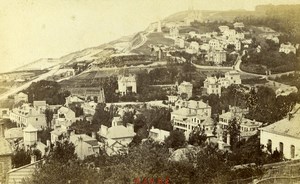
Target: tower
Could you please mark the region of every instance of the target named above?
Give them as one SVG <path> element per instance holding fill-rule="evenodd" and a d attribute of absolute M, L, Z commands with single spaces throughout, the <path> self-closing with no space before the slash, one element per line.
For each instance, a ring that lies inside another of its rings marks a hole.
<path fill-rule="evenodd" d="M 34 145 L 37 141 L 37 131 L 39 131 L 30 124 L 28 124 L 28 126 L 23 130 L 24 144 L 25 146 L 29 145 L 30 146 Z"/>

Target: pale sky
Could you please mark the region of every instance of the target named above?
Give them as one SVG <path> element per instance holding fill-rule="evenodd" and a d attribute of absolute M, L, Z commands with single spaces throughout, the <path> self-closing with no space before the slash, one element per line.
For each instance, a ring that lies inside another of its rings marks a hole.
<path fill-rule="evenodd" d="M 125 35 L 130 35 L 136 32 L 143 30 L 152 22 L 176 12 L 188 9 L 188 0 L 0 0 L 0 64 L 1 62 L 0 72 L 4 72 L 41 58 L 53 58 L 60 57 L 74 51 L 81 50 L 85 48 L 99 45 L 106 42 L 111 41 Z M 300 3 L 300 0 L 201 0 L 194 0 L 194 9 L 209 10 L 219 10 L 242 9 L 253 10 L 257 4 L 287 4 Z"/>

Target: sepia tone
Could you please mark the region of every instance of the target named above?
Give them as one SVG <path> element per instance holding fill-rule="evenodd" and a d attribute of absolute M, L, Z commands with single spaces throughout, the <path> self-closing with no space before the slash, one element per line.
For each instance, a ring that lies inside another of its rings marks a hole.
<path fill-rule="evenodd" d="M 208 2 L 200 0 L 110 0 L 18 1 L 4 1 L 0 2 L 0 148 L 0 184 L 37 184 L 60 183 L 78 184 L 111 183 L 158 184 L 207 183 L 253 183 L 257 184 L 272 183 L 300 183 L 300 40 L 300 5 L 298 0 L 212 0 Z"/>

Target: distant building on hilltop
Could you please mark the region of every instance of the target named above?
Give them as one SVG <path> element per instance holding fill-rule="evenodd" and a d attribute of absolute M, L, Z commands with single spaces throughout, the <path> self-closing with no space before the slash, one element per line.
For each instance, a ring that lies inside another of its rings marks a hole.
<path fill-rule="evenodd" d="M 218 29 L 221 30 L 219 31 L 223 33 L 224 32 L 229 30 L 229 27 L 227 26 L 219 26 Z"/>
<path fill-rule="evenodd" d="M 244 28 L 245 27 L 243 22 L 236 22 L 233 24 L 234 28 Z"/>
<path fill-rule="evenodd" d="M 119 76 L 118 79 L 118 92 L 122 95 L 126 95 L 128 93 L 137 93 L 137 83 L 136 76 L 134 75 L 125 76 L 123 75 L 124 76 Z"/>
<path fill-rule="evenodd" d="M 177 38 L 179 35 L 179 31 L 177 26 L 174 26 L 170 28 L 170 36 L 173 38 Z"/>
<path fill-rule="evenodd" d="M 296 47 L 294 46 L 289 42 L 288 43 L 284 44 L 286 43 L 283 43 L 280 45 L 279 52 L 282 52 L 286 54 L 292 53 L 296 54 Z"/>

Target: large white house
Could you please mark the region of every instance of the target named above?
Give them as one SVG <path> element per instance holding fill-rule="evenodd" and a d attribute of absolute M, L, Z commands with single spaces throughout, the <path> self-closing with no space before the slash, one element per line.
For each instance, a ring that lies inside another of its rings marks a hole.
<path fill-rule="evenodd" d="M 131 75 L 127 76 L 119 76 L 118 79 L 118 92 L 122 94 L 122 95 L 126 95 L 128 93 L 137 93 L 137 85 L 136 76 L 134 75 Z"/>
<path fill-rule="evenodd" d="M 23 104 L 22 106 L 15 108 L 11 110 L 9 116 L 11 121 L 16 122 L 19 127 L 25 127 L 29 124 L 33 125 L 35 128 L 40 129 L 46 126 L 46 121 L 45 114 L 43 113 L 41 113 L 41 109 L 37 106 L 38 107 L 34 107 L 29 104 Z"/>
<path fill-rule="evenodd" d="M 89 136 L 85 134 L 75 134 L 75 132 L 71 132 L 70 138 L 70 142 L 72 142 L 75 146 L 75 152 L 80 159 L 83 159 L 90 155 L 100 154 L 100 144 L 94 136 L 92 137 Z M 93 135 L 95 135 L 94 133 Z"/>
<path fill-rule="evenodd" d="M 279 52 L 282 52 L 286 54 L 292 53 L 296 54 L 296 47 L 292 45 L 292 44 L 288 42 L 289 43 L 284 44 L 286 43 L 283 43 L 280 45 Z"/>
<path fill-rule="evenodd" d="M 260 128 L 260 143 L 265 146 L 272 152 L 276 150 L 282 153 L 283 153 L 284 157 L 288 159 L 299 159 L 300 157 L 300 104 L 296 104 L 293 110 L 289 113 L 287 117 L 279 121 L 265 127 Z"/>
<path fill-rule="evenodd" d="M 173 124 L 173 128 L 176 129 L 184 131 L 187 138 L 189 137 L 189 135 L 194 128 L 200 126 L 203 128 L 206 126 L 207 130 L 211 130 L 211 123 L 209 126 L 207 122 L 212 122 L 208 119 L 210 119 L 211 113 L 211 107 L 207 104 L 202 101 L 188 100 L 190 101 L 180 100 L 175 103 L 175 107 L 173 112 L 171 112 L 171 120 Z"/>

